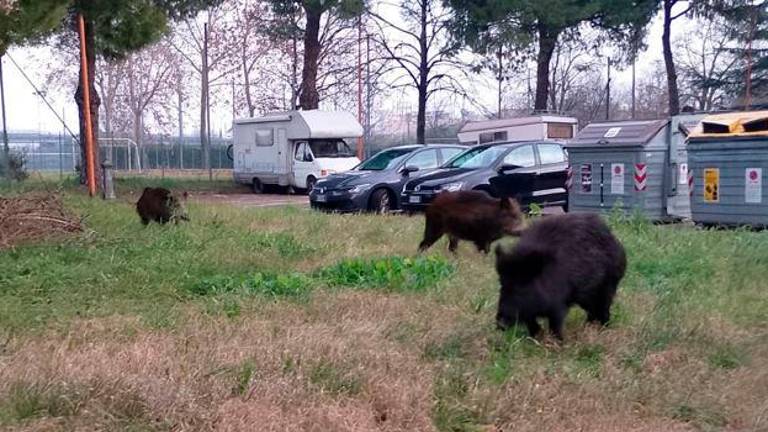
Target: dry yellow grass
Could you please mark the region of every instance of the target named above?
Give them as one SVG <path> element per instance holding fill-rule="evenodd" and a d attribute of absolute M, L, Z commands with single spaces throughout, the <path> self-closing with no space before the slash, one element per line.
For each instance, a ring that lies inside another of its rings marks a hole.
<path fill-rule="evenodd" d="M 616 227 L 630 254 L 630 270 L 617 298 L 614 324 L 604 331 L 583 324 L 583 313 L 574 311 L 569 317 L 563 346 L 546 337 L 537 342 L 493 329 L 497 284 L 492 257 L 484 257 L 465 244 L 457 257 L 445 256 L 457 272 L 428 291 L 399 294 L 382 290 L 316 287 L 305 301 L 239 296 L 189 297 L 182 285 L 207 274 L 194 271 L 199 265 L 218 272 L 293 271 L 311 272 L 350 257 L 413 256 L 422 228 L 422 218 L 321 215 L 299 208 L 245 210 L 227 207 L 191 205 L 192 223 L 178 227 L 139 227 L 128 203 L 112 203 L 107 207 L 71 196 L 69 205 L 91 215 L 92 237 L 56 248 L 20 249 L 0 258 L 0 281 L 14 282 L 11 288 L 0 287 L 0 301 L 13 306 L 17 316 L 0 320 L 0 429 L 26 431 L 164 430 L 185 431 L 591 431 L 622 432 L 679 431 L 768 431 L 768 330 L 759 263 L 739 266 L 745 259 L 740 250 L 765 253 L 765 235 L 749 233 L 705 233 L 681 229 L 674 239 L 661 227 L 623 225 Z M 230 300 L 237 306 L 231 316 L 223 312 Z M 154 272 L 152 265 L 167 265 L 167 272 Z M 431 253 L 445 255 L 443 242 Z"/>

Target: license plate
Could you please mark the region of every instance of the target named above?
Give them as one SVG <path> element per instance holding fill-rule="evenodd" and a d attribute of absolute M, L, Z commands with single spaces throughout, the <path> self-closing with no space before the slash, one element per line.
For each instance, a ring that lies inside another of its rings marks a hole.
<path fill-rule="evenodd" d="M 319 194 L 315 196 L 315 201 L 320 202 L 327 202 L 327 199 L 326 195 Z"/>
<path fill-rule="evenodd" d="M 419 203 L 421 202 L 421 198 L 418 196 L 410 196 L 409 199 L 409 203 Z"/>

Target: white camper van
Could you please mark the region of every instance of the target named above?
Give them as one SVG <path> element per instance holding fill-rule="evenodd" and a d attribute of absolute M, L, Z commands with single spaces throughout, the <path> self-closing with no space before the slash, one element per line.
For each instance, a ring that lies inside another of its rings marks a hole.
<path fill-rule="evenodd" d="M 252 185 L 254 192 L 261 193 L 266 185 L 274 185 L 311 190 L 317 180 L 330 174 L 349 170 L 361 162 L 355 155 L 353 139 L 362 136 L 363 128 L 349 112 L 328 112 L 316 110 L 275 113 L 256 118 L 236 119 L 233 126 L 233 179 L 238 183 Z"/>
<path fill-rule="evenodd" d="M 541 140 L 557 140 L 562 141 L 571 139 L 575 136 L 578 122 L 577 118 L 546 114 L 530 116 L 470 122 L 463 126 L 458 133 L 458 138 L 461 144 L 468 145 L 475 145 L 493 142 L 511 142 Z"/>

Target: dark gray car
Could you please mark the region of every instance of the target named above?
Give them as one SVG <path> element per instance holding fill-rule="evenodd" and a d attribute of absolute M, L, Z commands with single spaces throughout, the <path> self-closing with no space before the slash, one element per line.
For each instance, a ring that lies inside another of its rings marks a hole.
<path fill-rule="evenodd" d="M 459 145 L 439 144 L 435 145 L 408 145 L 390 148 L 380 151 L 349 171 L 331 175 L 319 181 L 309 195 L 311 206 L 316 209 L 349 212 L 370 210 L 381 213 L 400 209 L 400 197 L 405 183 L 419 176 L 430 172 L 467 148 Z"/>
<path fill-rule="evenodd" d="M 492 196 L 507 196 L 516 198 L 524 206 L 534 203 L 541 206 L 567 206 L 567 191 L 565 187 L 567 172 L 567 156 L 561 144 L 554 142 L 535 142 L 498 143 L 475 146 L 454 158 L 453 160 L 431 173 L 409 181 L 403 189 L 401 198 L 403 211 L 411 212 L 425 209 L 438 194 L 444 191 L 475 190 L 485 192 Z"/>

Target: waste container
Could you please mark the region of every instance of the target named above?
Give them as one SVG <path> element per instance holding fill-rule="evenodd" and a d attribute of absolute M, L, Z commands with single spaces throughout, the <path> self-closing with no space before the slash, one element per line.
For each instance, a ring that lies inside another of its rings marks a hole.
<path fill-rule="evenodd" d="M 569 211 L 608 212 L 617 207 L 627 213 L 638 212 L 653 221 L 665 221 L 690 217 L 689 196 L 687 188 L 687 165 L 684 139 L 690 128 L 697 124 L 702 115 L 685 115 L 661 120 L 639 120 L 592 123 L 585 127 L 566 147 L 569 154 Z M 682 180 L 679 174 L 684 169 Z"/>
<path fill-rule="evenodd" d="M 763 188 L 763 173 L 768 171 L 768 111 L 753 111 L 714 115 L 704 118 L 701 123 L 688 137 L 689 168 L 693 185 L 691 202 L 693 222 L 709 225 L 749 225 L 759 227 L 768 227 L 768 199 Z"/>

